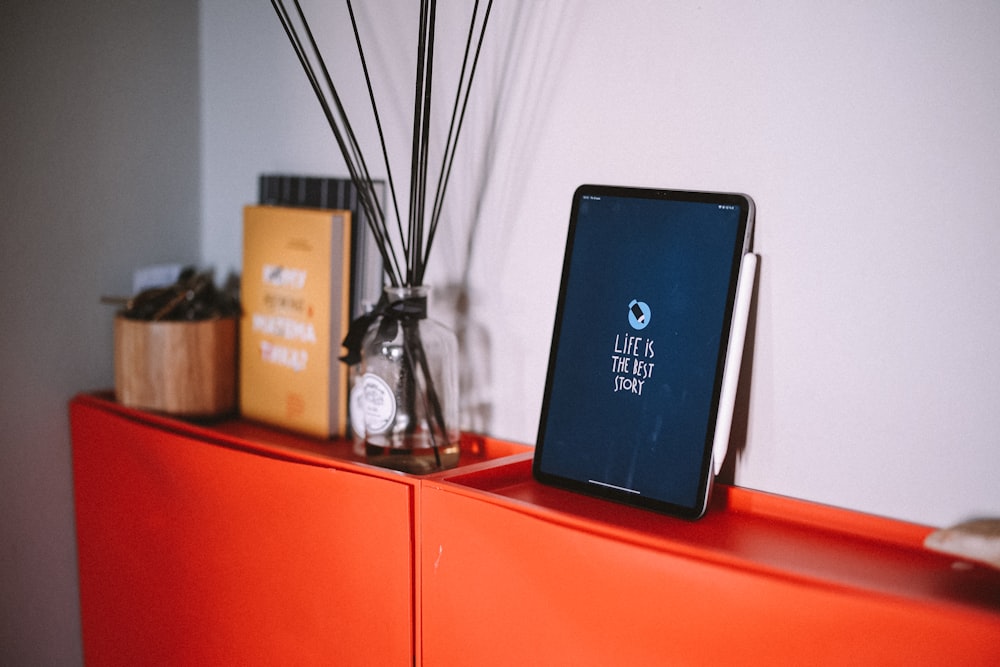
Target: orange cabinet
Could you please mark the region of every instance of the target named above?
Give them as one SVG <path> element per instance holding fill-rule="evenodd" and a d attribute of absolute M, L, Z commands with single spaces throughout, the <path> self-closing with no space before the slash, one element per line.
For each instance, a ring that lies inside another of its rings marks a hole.
<path fill-rule="evenodd" d="M 424 665 L 670 665 L 675 664 L 1000 665 L 1000 573 L 984 567 L 953 566 L 953 560 L 926 551 L 921 544 L 926 528 L 735 488 L 717 487 L 709 514 L 697 523 L 685 522 L 538 485 L 531 479 L 529 453 L 519 460 L 426 481 L 421 488 L 422 657 Z"/>
<path fill-rule="evenodd" d="M 540 485 L 530 477 L 531 449 L 482 437 L 466 437 L 459 468 L 421 478 L 365 465 L 348 442 L 307 439 L 238 419 L 200 425 L 124 408 L 105 395 L 79 395 L 70 405 L 73 447 L 84 655 L 88 665 L 184 664 L 459 665 L 884 664 L 1000 665 L 1000 572 L 929 552 L 921 546 L 929 528 L 731 487 L 717 486 L 705 519 L 689 523 Z"/>
<path fill-rule="evenodd" d="M 364 465 L 347 444 L 299 437 L 237 419 L 204 426 L 123 408 L 106 397 L 80 395 L 70 405 L 84 657 L 88 665 L 211 665 L 234 664 L 412 665 L 419 646 L 413 522 L 419 507 L 418 478 Z M 482 439 L 464 442 L 463 462 L 471 463 L 525 448 Z"/>

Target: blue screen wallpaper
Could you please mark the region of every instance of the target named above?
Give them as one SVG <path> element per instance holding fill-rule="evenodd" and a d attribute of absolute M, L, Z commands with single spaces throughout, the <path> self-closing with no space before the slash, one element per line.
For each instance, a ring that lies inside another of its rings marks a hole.
<path fill-rule="evenodd" d="M 738 207 L 708 203 L 586 195 L 579 201 L 571 257 L 564 280 L 565 296 L 543 427 L 540 469 L 548 474 L 590 482 L 688 508 L 697 502 L 721 344 L 734 254 L 741 215 Z"/>

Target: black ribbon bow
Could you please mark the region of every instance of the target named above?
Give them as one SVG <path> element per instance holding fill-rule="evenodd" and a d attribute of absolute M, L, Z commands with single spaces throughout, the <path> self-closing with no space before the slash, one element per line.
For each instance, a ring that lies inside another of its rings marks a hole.
<path fill-rule="evenodd" d="M 348 331 L 341 344 L 347 351 L 339 360 L 349 365 L 355 365 L 361 361 L 361 348 L 365 334 L 375 321 L 381 317 L 380 334 L 385 339 L 395 338 L 398 322 L 424 319 L 427 315 L 427 296 L 417 295 L 390 301 L 384 292 L 374 309 L 354 319 L 349 326 Z"/>

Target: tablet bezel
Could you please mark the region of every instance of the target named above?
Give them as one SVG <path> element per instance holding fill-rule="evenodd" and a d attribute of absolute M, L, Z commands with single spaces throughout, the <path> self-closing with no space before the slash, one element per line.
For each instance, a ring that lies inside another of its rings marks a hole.
<path fill-rule="evenodd" d="M 581 186 L 574 192 L 560 284 L 532 471 L 535 479 L 542 483 L 621 503 L 691 520 L 701 517 L 705 512 L 714 475 L 713 448 L 720 410 L 720 400 L 727 366 L 726 360 L 733 335 L 732 326 L 743 257 L 751 250 L 755 210 L 754 202 L 749 196 L 737 193 L 658 189 L 587 184 Z M 716 364 L 710 409 L 707 421 L 695 503 L 691 507 L 618 490 L 612 487 L 557 475 L 542 469 L 543 458 L 560 339 L 565 323 L 563 318 L 581 201 L 586 197 L 618 197 L 667 200 L 737 206 L 740 212 L 739 225 L 733 246 L 728 279 L 728 290 Z"/>

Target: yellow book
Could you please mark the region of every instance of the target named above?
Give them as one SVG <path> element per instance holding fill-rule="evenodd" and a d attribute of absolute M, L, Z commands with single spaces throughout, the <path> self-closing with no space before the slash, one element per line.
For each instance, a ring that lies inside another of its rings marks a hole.
<path fill-rule="evenodd" d="M 350 321 L 351 221 L 350 211 L 274 206 L 248 206 L 244 208 L 243 263 L 241 297 L 243 311 L 240 333 L 240 409 L 243 416 L 319 437 L 346 435 L 348 367 L 337 359 Z"/>

